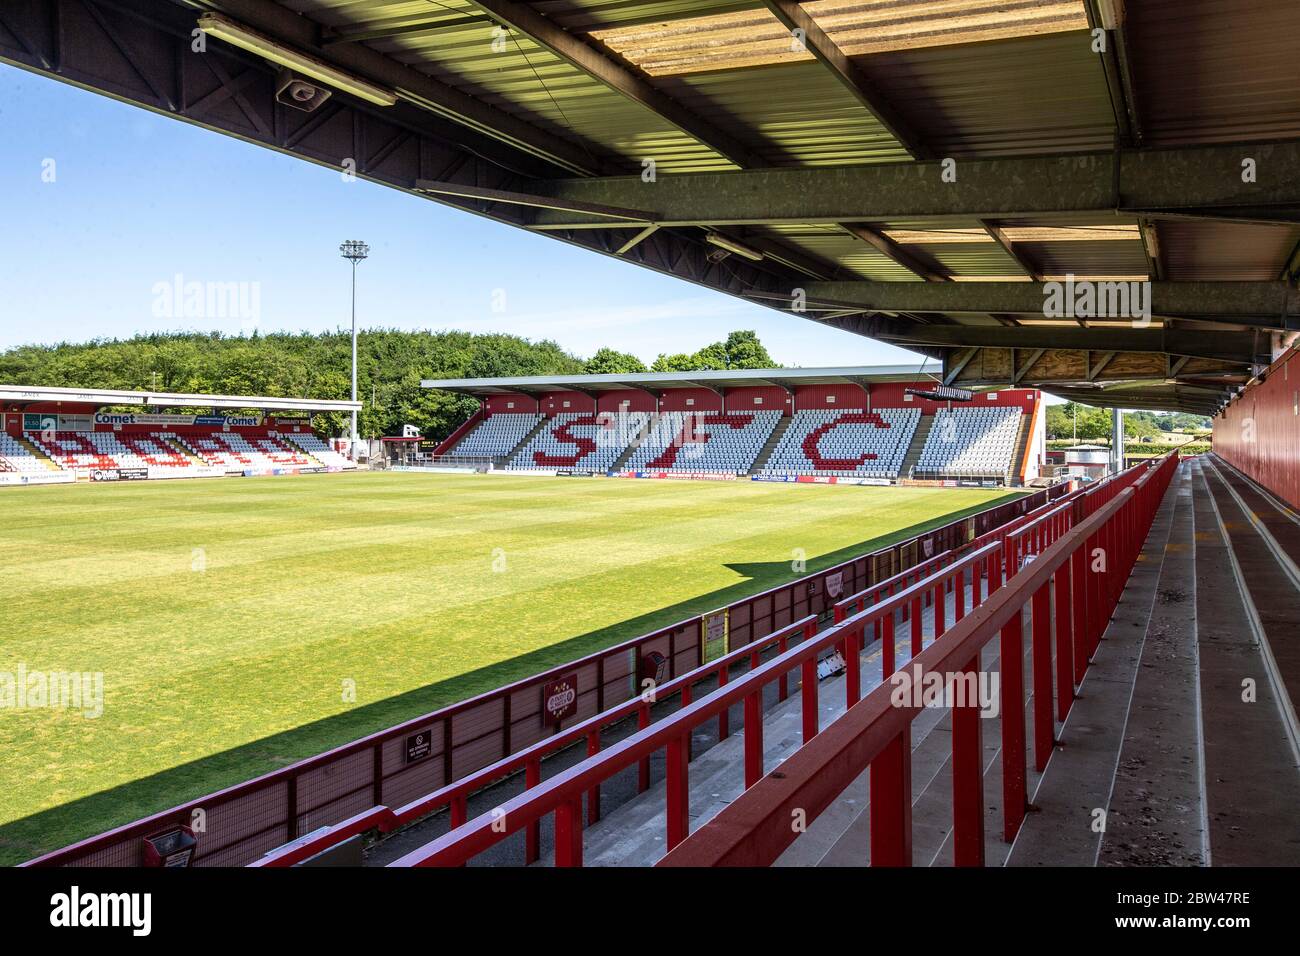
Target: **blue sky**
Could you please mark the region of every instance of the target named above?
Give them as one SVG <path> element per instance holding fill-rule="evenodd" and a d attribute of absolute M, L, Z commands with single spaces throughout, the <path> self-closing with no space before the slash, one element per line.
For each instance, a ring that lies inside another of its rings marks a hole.
<path fill-rule="evenodd" d="M 361 267 L 358 310 L 360 326 L 498 331 L 554 340 L 585 357 L 604 344 L 652 360 L 659 352 L 691 352 L 740 328 L 755 329 L 777 361 L 798 366 L 920 363 L 920 355 L 774 312 L 693 285 L 362 181 L 346 182 L 332 171 L 0 64 L 0 215 L 11 247 L 0 259 L 0 349 L 31 342 L 75 341 L 174 329 L 213 329 L 239 335 L 251 325 L 240 318 L 192 318 L 158 315 L 156 287 L 181 283 L 255 283 L 260 330 L 329 330 L 349 324 L 349 267 L 336 250 L 344 238 L 369 241 L 372 255 Z M 504 290 L 505 311 L 493 311 L 495 290 Z M 54 182 L 42 181 L 52 159 Z"/>

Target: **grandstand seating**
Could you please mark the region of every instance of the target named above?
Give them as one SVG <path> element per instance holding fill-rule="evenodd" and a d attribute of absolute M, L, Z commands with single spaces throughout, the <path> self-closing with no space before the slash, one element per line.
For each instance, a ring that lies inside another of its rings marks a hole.
<path fill-rule="evenodd" d="M 742 413 L 692 412 L 670 412 L 661 414 L 650 431 L 626 462 L 626 469 L 673 472 L 713 472 L 743 474 L 749 471 L 759 453 L 781 419 L 780 411 L 758 411 Z"/>
<path fill-rule="evenodd" d="M 335 467 L 352 469 L 356 468 L 355 463 L 331 448 L 321 439 L 313 433 L 296 433 L 288 437 L 292 442 L 326 467 Z"/>
<path fill-rule="evenodd" d="M 12 436 L 6 433 L 0 432 L 0 471 L 6 471 L 22 473 L 38 473 L 48 471 L 49 467 L 46 461 L 39 458 Z"/>
<path fill-rule="evenodd" d="M 1022 412 L 1019 407 L 961 407 L 937 414 L 914 470 L 916 477 L 931 475 L 976 478 L 1005 478 L 1010 470 L 1020 428 Z"/>
<path fill-rule="evenodd" d="M 507 455 L 514 450 L 543 418 L 541 414 L 502 413 L 491 415 L 481 422 L 450 451 L 450 457 L 469 458 L 494 458 Z"/>
<path fill-rule="evenodd" d="M 622 414 L 563 413 L 553 417 L 511 460 L 507 466 L 508 470 L 573 470 L 599 472 L 608 470 L 646 426 L 649 416 L 641 411 Z"/>
<path fill-rule="evenodd" d="M 920 418 L 920 410 L 913 408 L 882 408 L 867 412 L 862 409 L 819 409 L 798 411 L 762 470 L 763 474 L 814 475 L 887 479 L 899 477 L 899 470 Z"/>
<path fill-rule="evenodd" d="M 208 465 L 234 472 L 292 467 L 307 467 L 316 463 L 302 451 L 292 448 L 282 440 L 265 436 L 249 438 L 233 432 L 215 432 L 202 436 L 190 436 L 182 440 L 184 445 L 192 450 Z"/>

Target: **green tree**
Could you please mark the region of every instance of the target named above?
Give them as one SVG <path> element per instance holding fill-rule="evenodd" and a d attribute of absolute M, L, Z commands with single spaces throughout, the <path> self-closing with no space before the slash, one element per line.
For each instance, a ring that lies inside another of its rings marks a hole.
<path fill-rule="evenodd" d="M 648 371 L 644 363 L 636 356 L 605 347 L 600 349 L 585 363 L 584 370 L 587 374 L 610 374 L 643 373 Z"/>

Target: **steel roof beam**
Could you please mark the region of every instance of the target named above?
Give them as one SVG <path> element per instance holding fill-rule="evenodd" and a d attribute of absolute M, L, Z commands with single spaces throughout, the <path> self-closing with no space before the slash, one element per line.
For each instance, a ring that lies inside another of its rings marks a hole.
<path fill-rule="evenodd" d="M 360 43 L 324 45 L 325 27 L 271 0 L 204 0 L 202 7 L 224 14 L 269 35 L 283 44 L 309 52 L 349 72 L 397 91 L 402 99 L 576 173 L 586 175 L 617 172 L 623 164 L 594 144 L 557 136 L 441 82 Z"/>
<path fill-rule="evenodd" d="M 1300 218 L 1300 139 L 1287 142 L 1050 156 L 960 160 L 952 167 L 936 161 L 833 167 L 809 167 L 660 175 L 653 183 L 629 176 L 541 181 L 531 184 L 529 192 L 614 206 L 655 210 L 660 225 L 754 225 L 865 222 L 935 218 L 999 219 L 1105 211 L 1131 215 L 1184 216 L 1291 222 Z M 580 228 L 603 223 L 553 212 L 539 214 L 533 228 Z M 1243 183 L 1243 160 L 1255 160 L 1256 181 Z"/>
<path fill-rule="evenodd" d="M 870 318 L 838 320 L 837 326 L 895 343 L 910 343 L 930 346 L 1068 350 L 1094 349 L 1103 344 L 1118 351 L 1175 354 L 1246 364 L 1267 362 L 1268 344 L 1263 343 L 1263 352 L 1255 333 L 1174 329 L 1131 329 L 1099 331 L 1095 329 L 938 325 L 928 325 L 878 316 Z"/>
<path fill-rule="evenodd" d="M 845 55 L 797 0 L 763 0 L 768 9 L 793 35 L 801 35 L 803 45 L 860 104 L 916 159 L 930 158 L 932 154 L 918 133 L 891 107 L 865 74 L 850 58 Z"/>
<path fill-rule="evenodd" d="M 939 283 L 845 281 L 808 283 L 804 288 L 808 303 L 881 312 L 987 315 L 997 313 L 1044 315 L 1048 287 L 1062 283 L 999 282 Z M 1140 284 L 1149 288 L 1152 317 L 1169 316 L 1220 318 L 1244 325 L 1274 328 L 1300 327 L 1300 291 L 1281 281 L 1229 282 L 1180 282 L 1160 281 Z M 1104 314 L 1084 318 L 1108 319 Z M 1097 328 L 1098 334 L 1108 334 L 1104 328 Z M 1113 285 L 1097 281 L 1096 287 Z M 1066 314 L 1058 318 L 1071 319 L 1076 316 Z"/>
<path fill-rule="evenodd" d="M 684 133 L 741 167 L 761 167 L 768 164 L 759 153 L 686 108 L 654 86 L 644 75 L 614 60 L 604 52 L 570 33 L 526 4 L 509 0 L 474 0 L 475 4 L 503 25 L 518 31 L 563 60 L 616 92 L 650 110 Z"/>

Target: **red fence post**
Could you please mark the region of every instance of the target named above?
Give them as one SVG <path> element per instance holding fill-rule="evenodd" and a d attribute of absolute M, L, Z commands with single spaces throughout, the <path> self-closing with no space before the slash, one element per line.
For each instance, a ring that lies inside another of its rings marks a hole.
<path fill-rule="evenodd" d="M 1078 547 L 1072 555 L 1070 563 L 1072 584 L 1073 618 L 1074 670 L 1076 684 L 1081 686 L 1088 663 L 1090 639 L 1088 629 L 1086 574 L 1087 549 L 1086 542 Z"/>
<path fill-rule="evenodd" d="M 1002 628 L 1000 634 L 1001 709 L 1004 840 L 1011 842 L 1019 828 L 1025 812 L 1026 796 L 1026 753 L 1023 670 L 1023 631 L 1022 610 L 1018 611 Z"/>
<path fill-rule="evenodd" d="M 919 595 L 911 603 L 909 612 L 911 636 L 911 653 L 913 657 L 921 653 L 923 645 L 923 625 L 921 599 Z"/>
<path fill-rule="evenodd" d="M 1035 767 L 1040 773 L 1045 769 L 1054 744 L 1054 733 L 1051 652 L 1050 582 L 1045 581 L 1032 596 L 1032 653 L 1034 736 Z"/>
<path fill-rule="evenodd" d="M 581 867 L 583 854 L 581 816 L 582 812 L 580 797 L 562 803 L 556 808 L 554 824 L 555 832 L 555 864 L 556 868 L 567 867 Z"/>
<path fill-rule="evenodd" d="M 595 824 L 600 818 L 600 785 L 598 783 L 587 791 L 587 815 L 588 825 Z M 587 736 L 587 756 L 593 756 L 600 752 L 600 734 L 599 729 L 592 729 Z"/>
<path fill-rule="evenodd" d="M 744 761 L 745 789 L 751 787 L 763 777 L 764 768 L 762 711 L 762 688 L 745 698 L 744 711 Z"/>
<path fill-rule="evenodd" d="M 958 866 L 984 866 L 983 750 L 980 708 L 977 700 L 957 699 L 952 710 L 952 758 L 954 863 Z M 962 670 L 962 676 L 970 675 L 967 686 L 978 686 L 979 660 L 978 655 Z"/>
<path fill-rule="evenodd" d="M 895 655 L 895 629 L 894 612 L 891 608 L 881 619 L 882 631 L 882 681 L 888 679 L 896 670 Z"/>
<path fill-rule="evenodd" d="M 869 783 L 870 805 L 870 849 L 872 866 L 912 866 L 912 832 L 911 809 L 912 799 L 910 737 L 909 727 L 905 729 L 888 743 L 870 764 Z"/>
<path fill-rule="evenodd" d="M 649 788 L 650 776 L 650 759 L 646 757 L 638 762 L 638 792 L 644 792 Z M 643 702 L 638 709 L 638 729 L 642 730 L 650 725 L 650 710 L 648 705 Z"/>
<path fill-rule="evenodd" d="M 525 862 L 528 866 L 538 861 L 540 857 L 540 821 L 534 820 L 526 826 L 525 849 Z M 541 783 L 540 761 L 535 759 L 527 762 L 525 769 L 525 789 L 531 789 Z M 557 853 L 559 841 L 557 836 Z"/>
<path fill-rule="evenodd" d="M 1074 647 L 1071 635 L 1071 619 L 1072 609 L 1069 560 L 1053 574 L 1055 622 L 1057 686 L 1057 717 L 1062 722 L 1066 721 L 1074 696 Z"/>
<path fill-rule="evenodd" d="M 860 652 L 866 630 L 855 629 L 847 634 L 843 643 L 845 668 L 846 707 L 851 706 L 860 699 L 861 681 Z"/>
<path fill-rule="evenodd" d="M 689 829 L 689 772 L 685 744 L 682 738 L 676 738 L 668 741 L 666 757 L 667 849 L 672 850 L 687 837 Z"/>
<path fill-rule="evenodd" d="M 811 657 L 801 663 L 802 736 L 805 744 L 818 733 L 818 704 L 817 661 L 815 657 Z"/>
<path fill-rule="evenodd" d="M 729 709 L 725 708 L 718 714 L 718 736 L 719 742 L 727 739 L 729 735 Z M 719 668 L 717 681 L 719 689 L 727 684 L 729 677 L 729 665 L 724 665 Z"/>

